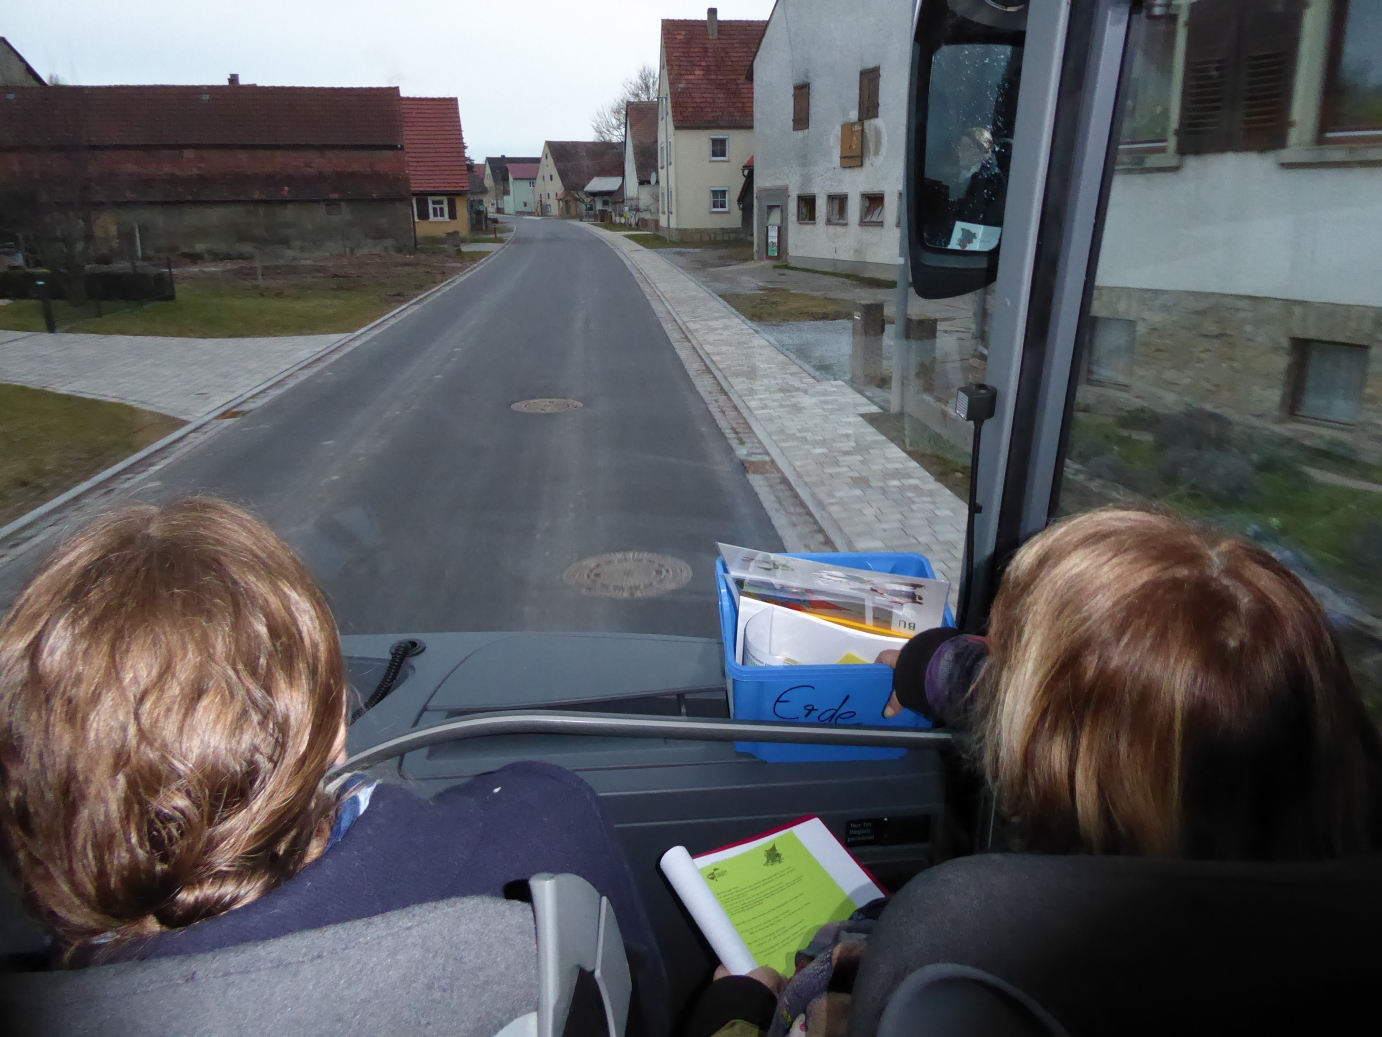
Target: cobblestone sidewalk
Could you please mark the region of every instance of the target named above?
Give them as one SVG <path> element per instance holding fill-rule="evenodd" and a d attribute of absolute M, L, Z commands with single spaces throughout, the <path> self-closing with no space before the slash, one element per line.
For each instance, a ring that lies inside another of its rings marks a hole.
<path fill-rule="evenodd" d="M 941 575 L 958 583 L 966 510 L 965 504 L 860 416 L 880 409 L 841 381 L 819 381 L 777 348 L 723 301 L 664 258 L 618 235 L 592 230 L 619 252 L 669 310 L 749 422 L 782 471 L 840 551 L 917 551 L 929 557 Z"/>
<path fill-rule="evenodd" d="M 64 333 L 53 334 L 0 331 L 0 382 L 125 403 L 190 421 L 227 402 L 346 335 L 322 335 L 218 339 L 103 335 Z"/>

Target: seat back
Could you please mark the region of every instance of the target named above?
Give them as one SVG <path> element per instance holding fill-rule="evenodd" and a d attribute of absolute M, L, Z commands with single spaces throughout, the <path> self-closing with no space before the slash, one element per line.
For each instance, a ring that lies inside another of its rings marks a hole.
<path fill-rule="evenodd" d="M 1367 949 L 1382 926 L 1382 862 L 1374 858 L 1300 864 L 1254 864 L 1150 860 L 1141 858 L 994 854 L 952 860 L 918 875 L 892 901 L 870 938 L 856 980 L 850 1020 L 850 1037 L 877 1035 L 882 1014 L 907 977 L 926 966 L 947 963 L 980 970 L 1024 993 L 1069 1031 L 1084 1034 L 1211 1034 L 1292 1029 L 1313 1033 L 1347 1029 L 1350 1019 L 1371 1016 L 1375 966 Z"/>
<path fill-rule="evenodd" d="M 534 904 L 483 897 L 456 898 L 207 953 L 112 964 L 68 971 L 16 973 L 0 977 L 0 1015 L 8 1035 L 57 1037 L 98 1033 L 105 1037 L 326 1037 L 330 1035 L 397 1037 L 417 1033 L 444 1033 L 451 1037 L 561 1037 L 569 1017 L 587 1016 L 579 1031 L 623 1037 L 629 999 L 629 974 L 612 909 L 584 879 L 564 875 L 534 877 Z M 597 994 L 595 1027 L 577 995 L 553 1002 L 551 971 L 578 978 L 585 969 Z M 582 924 L 593 913 L 593 929 Z"/>

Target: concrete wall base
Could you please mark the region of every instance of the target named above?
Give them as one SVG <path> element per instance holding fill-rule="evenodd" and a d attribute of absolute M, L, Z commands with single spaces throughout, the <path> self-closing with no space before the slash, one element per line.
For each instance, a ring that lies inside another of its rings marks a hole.
<path fill-rule="evenodd" d="M 660 232 L 670 241 L 686 243 L 741 242 L 751 240 L 751 232 L 741 227 L 729 228 L 677 228 L 667 227 Z"/>
<path fill-rule="evenodd" d="M 807 269 L 864 276 L 892 281 L 896 279 L 898 274 L 898 264 L 889 264 L 804 256 L 793 254 L 789 251 L 785 261 L 792 265 Z"/>

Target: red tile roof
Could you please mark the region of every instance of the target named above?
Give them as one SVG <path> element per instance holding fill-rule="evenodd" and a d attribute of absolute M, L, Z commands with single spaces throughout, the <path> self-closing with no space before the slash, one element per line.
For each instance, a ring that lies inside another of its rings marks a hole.
<path fill-rule="evenodd" d="M 662 20 L 662 47 L 667 73 L 673 123 L 676 128 L 753 128 L 753 84 L 748 78 L 756 51 L 768 23 L 760 20 L 719 20 L 717 39 L 709 38 L 706 20 L 667 20 Z"/>
<path fill-rule="evenodd" d="M 16 87 L 0 93 L 0 148 L 55 146 L 177 148 L 220 147 L 308 147 L 403 148 L 403 128 L 398 89 L 242 86 L 168 86 Z"/>
<path fill-rule="evenodd" d="M 507 166 L 508 174 L 511 179 L 537 179 L 540 161 L 531 163 L 509 160 Z"/>
<path fill-rule="evenodd" d="M 469 190 L 469 177 L 457 100 L 453 97 L 402 97 L 401 101 L 405 149 L 413 193 L 446 192 L 464 192 Z"/>
<path fill-rule="evenodd" d="M 657 124 L 659 103 L 655 101 L 626 102 L 627 147 L 631 149 L 634 157 L 635 171 L 639 183 L 649 184 L 656 169 L 658 128 Z"/>

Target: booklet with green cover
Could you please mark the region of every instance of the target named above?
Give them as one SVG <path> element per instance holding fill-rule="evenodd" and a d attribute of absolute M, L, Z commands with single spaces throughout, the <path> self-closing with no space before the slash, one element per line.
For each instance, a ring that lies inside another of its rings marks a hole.
<path fill-rule="evenodd" d="M 741 974 L 759 965 L 769 965 L 789 978 L 795 971 L 795 954 L 807 945 L 821 925 L 848 918 L 856 909 L 885 894 L 821 820 L 813 817 L 740 843 L 691 858 L 683 847 L 675 847 L 662 858 L 662 869 L 719 956 L 732 973 Z"/>

